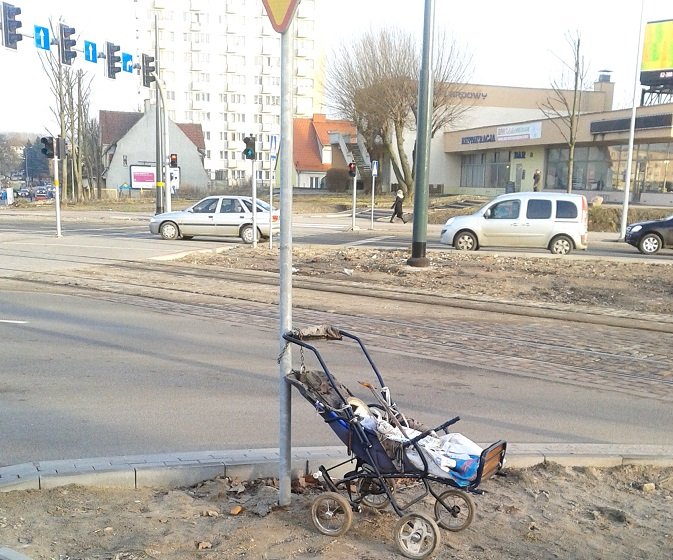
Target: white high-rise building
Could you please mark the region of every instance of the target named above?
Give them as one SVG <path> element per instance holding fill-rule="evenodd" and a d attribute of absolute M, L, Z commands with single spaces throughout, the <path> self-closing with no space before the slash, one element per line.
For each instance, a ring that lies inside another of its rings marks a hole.
<path fill-rule="evenodd" d="M 154 24 L 156 15 L 159 52 L 158 68 L 160 77 L 165 85 L 169 118 L 175 122 L 201 124 L 205 137 L 206 152 L 204 165 L 211 180 L 229 186 L 246 185 L 250 179 L 250 161 L 243 159 L 244 137 L 253 135 L 257 140 L 257 180 L 260 187 L 272 180 L 280 131 L 280 34 L 274 31 L 260 0 L 136 0 L 140 44 L 143 52 L 154 56 Z M 315 0 L 301 0 L 294 22 L 294 116 L 312 117 L 315 107 L 320 107 L 319 54 L 315 39 Z M 154 98 L 154 85 L 147 93 Z"/>

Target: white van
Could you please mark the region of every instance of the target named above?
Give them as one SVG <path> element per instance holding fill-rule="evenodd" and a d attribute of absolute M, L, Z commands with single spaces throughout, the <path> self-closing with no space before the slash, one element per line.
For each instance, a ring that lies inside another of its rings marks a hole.
<path fill-rule="evenodd" d="M 569 193 L 519 192 L 497 196 L 472 215 L 451 217 L 442 228 L 440 242 L 454 247 L 459 250 L 476 250 L 482 247 L 491 247 L 546 248 L 554 254 L 565 255 L 576 249 L 586 250 L 588 246 L 588 205 L 584 195 Z"/>

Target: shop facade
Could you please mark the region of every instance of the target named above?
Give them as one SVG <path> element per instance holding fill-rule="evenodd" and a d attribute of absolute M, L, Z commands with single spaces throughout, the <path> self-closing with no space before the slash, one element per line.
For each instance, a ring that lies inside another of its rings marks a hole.
<path fill-rule="evenodd" d="M 445 132 L 443 137 L 446 159 L 445 194 L 468 194 L 492 196 L 509 191 L 532 190 L 536 169 L 541 173 L 540 189 L 550 191 L 566 191 L 569 148 L 566 139 L 568 125 L 561 119 L 536 119 L 527 121 Z M 623 202 L 626 183 L 632 109 L 591 112 L 581 114 L 578 125 L 573 162 L 572 190 L 586 195 L 590 200 L 599 195 L 606 202 Z M 673 103 L 638 107 L 636 113 L 633 148 L 630 170 L 630 201 L 646 205 L 673 206 Z"/>

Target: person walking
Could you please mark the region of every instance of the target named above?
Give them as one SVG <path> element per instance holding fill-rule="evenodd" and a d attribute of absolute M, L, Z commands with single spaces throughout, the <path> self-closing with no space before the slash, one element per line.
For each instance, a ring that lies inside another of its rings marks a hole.
<path fill-rule="evenodd" d="M 406 223 L 406 220 L 404 218 L 402 205 L 404 196 L 403 191 L 401 189 L 397 190 L 395 201 L 392 206 L 393 212 L 390 218 L 390 223 L 392 223 L 396 217 L 402 219 L 403 223 Z"/>
<path fill-rule="evenodd" d="M 537 193 L 540 189 L 541 174 L 539 169 L 536 169 L 533 175 L 533 191 Z"/>

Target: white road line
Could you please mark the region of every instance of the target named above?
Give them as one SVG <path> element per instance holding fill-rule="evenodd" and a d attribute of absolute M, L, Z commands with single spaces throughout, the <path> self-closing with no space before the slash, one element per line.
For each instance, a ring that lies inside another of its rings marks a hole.
<path fill-rule="evenodd" d="M 387 236 L 382 236 L 370 238 L 365 239 L 346 244 L 346 246 L 356 246 L 368 244 L 386 240 L 395 237 L 389 235 Z"/>
<path fill-rule="evenodd" d="M 0 323 L 20 324 L 25 324 L 29 323 L 27 321 L 13 320 L 6 320 L 0 319 Z"/>

